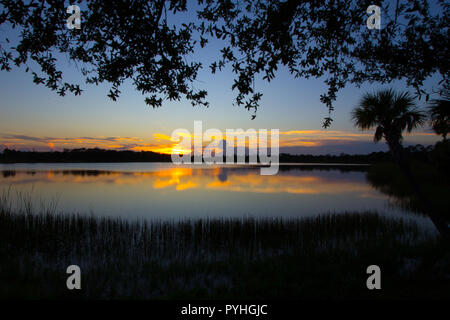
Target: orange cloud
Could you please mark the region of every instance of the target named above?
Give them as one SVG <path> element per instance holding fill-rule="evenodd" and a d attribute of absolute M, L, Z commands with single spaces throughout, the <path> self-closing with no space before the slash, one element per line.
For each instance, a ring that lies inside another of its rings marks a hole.
<path fill-rule="evenodd" d="M 160 132 L 155 132 L 150 139 L 146 141 L 137 137 L 106 136 L 92 137 L 48 137 L 32 136 L 16 134 L 0 134 L 0 145 L 4 145 L 9 148 L 45 150 L 61 150 L 65 148 L 73 149 L 78 148 L 97 148 L 118 150 L 149 151 L 166 154 L 190 154 L 191 150 L 178 146 L 178 139 L 174 140 L 167 134 Z M 285 130 L 279 132 L 280 142 L 280 147 L 316 147 L 338 143 L 349 143 L 353 141 L 372 141 L 373 132 L 369 131 L 365 132 L 360 132 L 348 130 Z M 407 135 L 433 143 L 432 138 L 437 136 L 433 133 L 417 131 Z M 194 138 L 193 134 L 179 132 L 180 139 L 188 137 Z M 205 140 L 204 146 L 209 145 L 211 141 Z M 244 144 L 248 147 L 249 143 L 247 138 Z M 227 130 L 222 130 L 224 136 Z M 255 130 L 259 134 L 261 130 Z M 270 129 L 266 132 L 270 135 Z M 226 135 L 222 138 L 226 141 Z"/>
<path fill-rule="evenodd" d="M 300 139 L 290 139 L 292 140 L 280 141 L 280 147 L 295 147 L 299 146 L 306 147 L 314 147 L 322 145 L 323 144 L 319 141 L 307 141 Z"/>
<path fill-rule="evenodd" d="M 154 133 L 153 135 L 156 139 L 161 140 L 167 140 L 172 141 L 171 137 L 168 136 L 164 134 L 160 133 Z"/>

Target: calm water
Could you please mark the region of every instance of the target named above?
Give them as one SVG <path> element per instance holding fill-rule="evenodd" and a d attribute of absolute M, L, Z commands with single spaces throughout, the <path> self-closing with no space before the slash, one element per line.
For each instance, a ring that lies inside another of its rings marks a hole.
<path fill-rule="evenodd" d="M 171 218 L 189 217 L 274 216 L 279 217 L 308 216 L 330 212 L 375 210 L 382 214 L 402 216 L 420 220 L 422 224 L 427 224 L 428 220 L 394 206 L 387 196 L 376 190 L 366 181 L 364 167 L 356 171 L 350 171 L 344 166 L 329 170 L 324 167 L 314 168 L 307 166 L 281 166 L 278 174 L 273 176 L 261 176 L 259 168 L 231 166 L 176 166 L 170 163 L 125 163 L 65 164 L 0 164 L 0 190 L 12 188 L 12 194 L 19 192 L 29 193 L 38 207 L 41 200 L 48 203 L 52 199 L 58 199 L 58 210 L 66 212 L 93 213 L 97 215 L 120 216 L 127 218 Z"/>

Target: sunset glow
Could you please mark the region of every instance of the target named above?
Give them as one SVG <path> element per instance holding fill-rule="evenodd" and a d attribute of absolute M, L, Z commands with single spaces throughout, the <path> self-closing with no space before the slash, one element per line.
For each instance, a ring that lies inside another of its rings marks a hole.
<path fill-rule="evenodd" d="M 66 137 L 62 138 L 50 137 L 41 137 L 18 135 L 9 135 L 5 134 L 1 136 L 0 149 L 10 148 L 8 149 L 47 151 L 68 149 L 85 148 L 96 148 L 116 150 L 148 151 L 165 154 L 190 154 L 192 150 L 182 148 L 178 145 L 178 141 L 174 141 L 168 134 L 162 133 L 154 133 L 150 139 L 146 140 L 135 137 Z M 304 130 L 292 130 L 290 131 L 280 131 L 280 148 L 292 147 L 301 147 L 312 148 L 322 146 L 341 144 L 350 144 L 360 142 L 367 142 L 372 143 L 373 136 L 373 132 L 365 133 L 346 131 Z M 437 138 L 434 134 L 427 132 L 415 132 L 406 137 L 407 140 L 422 142 L 433 141 Z M 205 148 L 211 141 L 204 141 Z M 192 134 L 188 137 L 193 141 L 194 135 Z M 221 138 L 226 141 L 225 135 Z M 220 148 L 215 151 L 220 152 Z"/>
<path fill-rule="evenodd" d="M 325 180 L 316 176 L 311 176 L 306 173 L 299 176 L 279 174 L 272 176 L 263 176 L 247 171 L 240 171 L 236 169 L 217 168 L 207 169 L 197 169 L 180 167 L 150 172 L 100 172 L 94 175 L 85 175 L 82 171 L 64 172 L 53 171 L 45 172 L 36 172 L 32 175 L 19 174 L 8 178 L 8 182 L 17 184 L 28 183 L 33 180 L 42 183 L 80 183 L 84 184 L 97 183 L 124 185 L 144 184 L 151 189 L 170 189 L 178 191 L 183 191 L 193 189 L 199 189 L 234 192 L 269 193 L 312 194 L 331 194 L 351 192 L 365 192 L 370 195 L 371 188 L 366 184 L 352 181 L 332 180 Z"/>

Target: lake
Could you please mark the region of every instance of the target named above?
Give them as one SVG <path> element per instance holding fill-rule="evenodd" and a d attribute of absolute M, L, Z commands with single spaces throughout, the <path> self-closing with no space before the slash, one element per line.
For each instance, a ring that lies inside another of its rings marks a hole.
<path fill-rule="evenodd" d="M 417 220 L 424 226 L 431 226 L 429 219 L 400 208 L 386 195 L 374 189 L 366 179 L 366 166 L 281 165 L 278 175 L 262 176 L 258 167 L 231 165 L 210 166 L 202 165 L 186 165 L 178 166 L 171 163 L 48 163 L 46 164 L 0 164 L 0 190 L 5 191 L 11 188 L 11 194 L 16 197 L 18 193 L 29 195 L 38 209 L 41 202 L 48 204 L 57 200 L 57 210 L 63 212 L 92 213 L 96 215 L 119 217 L 127 219 L 145 218 L 171 219 L 203 217 L 291 217 L 310 216 L 332 212 L 359 211 L 376 211 L 384 215 L 390 215 Z"/>

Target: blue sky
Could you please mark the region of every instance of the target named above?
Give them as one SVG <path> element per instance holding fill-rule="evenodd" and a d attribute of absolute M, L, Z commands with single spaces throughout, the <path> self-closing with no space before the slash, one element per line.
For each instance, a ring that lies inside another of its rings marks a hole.
<path fill-rule="evenodd" d="M 214 60 L 220 47 L 214 44 L 196 54 L 205 64 L 194 86 L 208 90 L 209 108 L 193 107 L 186 101 L 165 101 L 162 108 L 154 109 L 145 104 L 144 97 L 128 83 L 121 87 L 121 96 L 115 103 L 106 96 L 110 87 L 106 84 L 95 86 L 85 84 L 76 66 L 64 57 L 61 61 L 66 81 L 80 83 L 84 91 L 81 96 L 71 96 L 61 97 L 47 88 L 32 83 L 32 77 L 22 69 L 14 69 L 10 72 L 0 71 L 0 148 L 34 149 L 40 150 L 98 146 L 108 148 L 142 150 L 167 142 L 157 138 L 157 134 L 171 135 L 173 129 L 184 128 L 193 131 L 193 120 L 203 120 L 203 128 L 234 129 L 278 129 L 282 131 L 303 131 L 294 137 L 299 141 L 319 141 L 314 145 L 306 146 L 302 144 L 285 146 L 284 150 L 293 153 L 365 153 L 386 149 L 384 143 L 374 144 L 371 136 L 366 134 L 356 138 L 347 134 L 360 133 L 353 127 L 350 117 L 351 110 L 357 103 L 363 93 L 390 86 L 365 85 L 360 88 L 349 86 L 338 93 L 332 125 L 327 131 L 322 128 L 322 120 L 329 113 L 319 99 L 320 95 L 327 91 L 322 79 L 294 79 L 287 70 L 280 68 L 275 80 L 268 83 L 261 80 L 256 81 L 256 89 L 264 93 L 255 120 L 251 120 L 251 113 L 243 108 L 232 105 L 236 92 L 231 91 L 232 75 L 229 70 L 213 75 L 209 73 L 208 62 Z M 406 137 L 405 142 L 409 144 L 432 144 L 440 139 L 426 128 Z M 427 81 L 426 86 L 437 88 L 438 76 Z M 391 86 L 399 90 L 406 90 L 404 83 L 396 82 Z M 14 35 L 4 26 L 0 26 L 0 34 Z M 417 105 L 425 105 L 422 100 Z M 279 141 L 283 151 L 283 141 Z"/>

